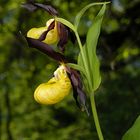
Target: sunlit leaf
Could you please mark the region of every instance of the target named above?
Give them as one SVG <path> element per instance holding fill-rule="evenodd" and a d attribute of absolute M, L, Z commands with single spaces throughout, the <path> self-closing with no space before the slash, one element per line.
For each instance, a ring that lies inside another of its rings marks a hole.
<path fill-rule="evenodd" d="M 93 6 L 101 5 L 111 3 L 109 2 L 98 2 L 100 3 L 96 2 L 98 3 L 91 3 L 83 8 L 80 12 L 79 11 L 75 19 L 75 26 L 77 29 L 81 18 L 86 11 L 87 10 Z"/>
<path fill-rule="evenodd" d="M 140 115 L 136 120 L 133 125 L 124 135 L 122 139 L 123 140 L 140 140 Z"/>
<path fill-rule="evenodd" d="M 89 30 L 87 34 L 86 44 L 84 48 L 83 46 L 83 52 L 86 57 L 86 61 L 90 75 L 89 78 L 91 79 L 88 79 L 90 84 L 89 83 L 90 87 L 90 90 L 94 91 L 99 87 L 101 80 L 99 65 L 100 66 L 99 60 L 96 54 L 96 48 L 100 32 L 103 16 L 106 8 L 106 4 L 104 4 L 98 14 L 95 18 L 92 25 Z M 81 54 L 80 52 L 78 59 L 78 64 L 83 67 L 84 67 L 84 65 L 81 55 Z"/>
<path fill-rule="evenodd" d="M 98 40 L 100 33 L 101 27 L 103 16 L 105 12 L 106 8 L 106 4 L 104 4 L 98 14 L 94 20 L 94 21 L 88 32 L 87 36 L 86 45 L 88 46 L 86 46 L 88 53 L 90 66 L 89 69 L 90 67 L 91 78 L 94 92 L 99 86 L 101 81 L 100 70 L 99 68 L 100 66 L 99 60 L 96 54 L 96 49 Z"/>
<path fill-rule="evenodd" d="M 90 77 L 88 76 L 87 71 L 85 71 L 86 75 L 84 75 L 81 73 L 84 85 L 87 91 L 90 92 L 91 91 L 89 85 L 90 81 Z M 84 66 L 85 66 L 81 55 L 81 53 L 80 51 L 78 58 L 78 62 L 77 62 L 80 67 L 81 65 L 81 67 L 85 69 L 83 70 L 86 70 Z M 83 48 L 82 48 L 85 58 L 87 65 L 88 66 L 89 66 L 88 61 L 88 56 L 87 51 L 85 47 L 85 44 Z M 89 69 L 88 68 L 88 70 L 89 70 Z"/>

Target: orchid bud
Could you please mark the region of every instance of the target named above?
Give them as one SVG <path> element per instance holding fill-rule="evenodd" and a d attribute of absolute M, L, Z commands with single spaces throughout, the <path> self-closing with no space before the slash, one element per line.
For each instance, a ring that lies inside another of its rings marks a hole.
<path fill-rule="evenodd" d="M 37 102 L 43 104 L 49 105 L 50 104 L 54 104 L 59 102 L 66 96 L 70 93 L 71 87 L 71 82 L 68 76 L 66 71 L 65 66 L 61 65 L 54 73 L 54 77 L 50 79 L 47 83 L 40 84 L 36 89 L 34 93 L 34 97 Z"/>
<path fill-rule="evenodd" d="M 39 39 L 44 32 L 46 32 L 46 35 L 43 41 L 42 39 L 42 43 L 43 42 L 50 45 L 53 44 L 57 43 L 59 41 L 59 37 L 57 27 L 57 21 L 54 21 L 54 19 L 49 19 L 51 20 L 48 20 L 45 27 L 35 28 L 30 29 L 27 33 L 27 37 L 33 38 L 35 39 Z M 49 26 L 54 22 L 54 28 L 50 29 L 49 30 Z"/>

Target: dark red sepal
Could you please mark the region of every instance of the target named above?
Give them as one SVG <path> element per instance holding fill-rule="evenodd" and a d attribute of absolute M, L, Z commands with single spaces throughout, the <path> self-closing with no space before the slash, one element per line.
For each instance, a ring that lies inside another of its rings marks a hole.
<path fill-rule="evenodd" d="M 37 10 L 37 6 L 36 6 L 32 3 L 25 3 L 21 4 L 21 8 L 22 7 L 26 9 L 31 12 L 35 12 L 33 11 Z"/>
<path fill-rule="evenodd" d="M 26 39 L 29 45 L 29 47 L 34 48 L 35 48 L 46 54 L 50 57 L 57 61 L 66 63 L 67 61 L 65 57 L 60 53 L 55 51 L 52 47 L 52 46 L 49 45 L 36 39 L 31 38 L 27 37 L 26 38 Z"/>
<path fill-rule="evenodd" d="M 47 5 L 39 3 L 35 3 L 33 4 L 39 8 L 43 9 L 49 13 L 50 15 L 54 16 L 58 16 L 58 14 L 57 10 L 50 5 Z"/>
<path fill-rule="evenodd" d="M 54 16 L 58 16 L 58 14 L 57 10 L 50 5 L 43 4 L 39 3 L 35 3 L 32 1 L 30 1 L 30 2 L 22 4 L 21 6 L 24 8 L 25 8 L 30 11 L 33 12 L 39 8 L 39 9 L 43 9 L 49 13 L 50 15 Z"/>
<path fill-rule="evenodd" d="M 58 44 L 57 45 L 61 52 L 64 52 L 65 48 L 65 45 L 68 41 L 68 30 L 66 26 L 59 22 L 57 24 L 58 34 L 60 39 L 59 40 Z"/>
<path fill-rule="evenodd" d="M 86 93 L 84 92 L 82 82 L 80 77 L 80 73 L 77 71 L 71 68 L 67 67 L 67 70 L 69 74 L 69 78 L 70 78 L 73 89 L 73 96 L 75 100 L 77 105 L 82 111 L 86 111 L 86 112 L 89 117 L 89 112 L 87 106 L 86 99 L 87 101 Z"/>

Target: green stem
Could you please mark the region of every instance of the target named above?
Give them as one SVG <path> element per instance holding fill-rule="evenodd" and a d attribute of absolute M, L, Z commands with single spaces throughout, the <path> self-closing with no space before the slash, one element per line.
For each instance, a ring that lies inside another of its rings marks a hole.
<path fill-rule="evenodd" d="M 91 105 L 92 109 L 93 116 L 96 128 L 99 139 L 100 140 L 104 140 L 102 132 L 100 126 L 98 117 L 95 103 L 94 94 L 95 93 L 91 93 L 90 96 Z M 86 62 L 86 57 L 84 53 L 83 52 L 83 48 L 79 35 L 77 31 L 75 31 L 75 33 L 79 46 L 81 53 L 81 54 L 83 61 L 85 69 L 87 74 L 87 78 L 90 80 L 90 74 L 88 68 L 88 66 Z M 89 84 L 89 91 L 93 90 L 92 89 L 91 81 L 90 83 L 89 81 L 90 86 Z"/>
<path fill-rule="evenodd" d="M 77 43 L 78 42 L 81 53 L 81 54 L 83 61 L 83 62 L 87 76 L 88 80 L 90 81 L 90 75 L 88 68 L 88 64 L 87 63 L 85 54 L 83 52 L 83 48 L 79 35 L 77 31 L 75 29 L 75 35 L 77 39 Z M 89 91 L 92 90 L 90 87 L 92 87 L 91 82 L 90 82 L 89 89 Z"/>
<path fill-rule="evenodd" d="M 86 58 L 85 60 L 86 57 L 83 52 L 83 48 L 79 35 L 77 31 L 75 31 L 75 33 L 79 46 L 81 53 L 82 57 L 86 70 L 87 70 L 88 66 L 87 68 Z"/>
<path fill-rule="evenodd" d="M 97 113 L 95 101 L 94 97 L 94 93 L 91 93 L 90 96 L 91 105 L 92 109 L 93 116 L 96 128 L 98 134 L 99 140 L 104 140 L 103 136 L 100 125 Z"/>

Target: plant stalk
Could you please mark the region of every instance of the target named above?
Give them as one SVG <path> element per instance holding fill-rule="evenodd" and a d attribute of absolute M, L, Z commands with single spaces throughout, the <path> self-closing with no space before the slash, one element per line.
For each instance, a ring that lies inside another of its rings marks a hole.
<path fill-rule="evenodd" d="M 90 96 L 91 105 L 92 111 L 93 116 L 97 132 L 99 139 L 100 140 L 104 140 L 100 125 L 98 117 L 95 103 L 94 94 L 95 93 L 91 93 Z M 79 35 L 77 31 L 75 31 L 75 34 L 78 42 L 82 57 L 84 65 L 87 75 L 88 79 L 90 79 L 90 74 L 88 70 L 88 67 L 86 61 L 86 57 L 83 52 L 83 48 Z M 90 81 L 89 83 L 89 91 L 93 90 L 92 89 L 92 86 Z"/>
<path fill-rule="evenodd" d="M 104 139 L 101 129 L 98 117 L 96 107 L 94 96 L 94 93 L 91 93 L 90 96 L 91 105 L 92 111 L 93 116 L 96 128 L 99 139 L 100 140 L 104 140 Z"/>
<path fill-rule="evenodd" d="M 77 31 L 75 29 L 75 35 L 77 39 L 78 44 L 81 52 L 81 57 L 82 55 L 83 62 L 87 76 L 88 80 L 90 80 L 90 74 L 88 69 L 88 65 L 86 61 L 86 57 L 84 53 L 83 52 L 83 48 L 79 35 Z M 91 89 L 90 88 L 91 86 L 92 88 L 91 82 L 88 84 L 90 84 L 89 87 L 89 90 L 93 90 Z"/>
<path fill-rule="evenodd" d="M 78 42 L 81 53 L 82 57 L 85 67 L 86 69 L 87 67 L 86 60 L 85 59 L 86 57 L 83 52 L 83 48 L 79 35 L 77 31 L 75 31 L 76 39 L 77 37 L 77 42 Z"/>

